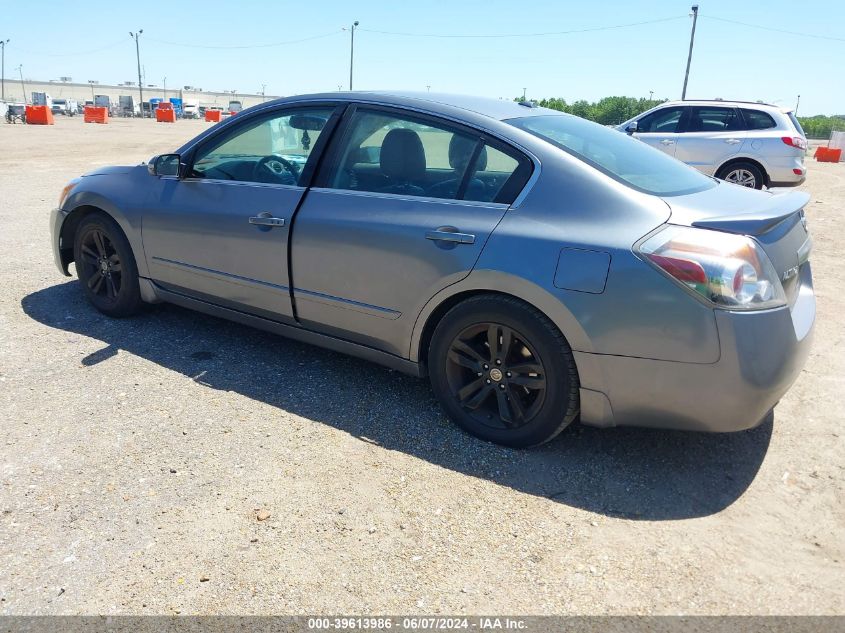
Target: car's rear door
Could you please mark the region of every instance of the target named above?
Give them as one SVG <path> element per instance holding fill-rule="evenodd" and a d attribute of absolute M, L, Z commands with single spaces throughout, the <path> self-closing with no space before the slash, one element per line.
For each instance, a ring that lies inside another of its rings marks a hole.
<path fill-rule="evenodd" d="M 475 131 L 440 119 L 407 111 L 364 106 L 351 107 L 314 184 L 297 214 L 292 234 L 291 259 L 296 314 L 303 326 L 406 357 L 411 330 L 423 306 L 439 290 L 465 277 L 472 270 L 487 239 L 531 174 L 534 165 L 528 157 Z"/>
<path fill-rule="evenodd" d="M 725 106 L 692 106 L 690 110 L 690 114 L 676 141 L 676 158 L 694 167 L 705 174 L 713 175 L 719 167 L 739 153 L 747 136 L 742 118 L 736 108 Z"/>
<path fill-rule="evenodd" d="M 248 116 L 240 123 L 221 130 L 221 134 L 209 137 L 187 156 L 187 174 L 183 179 L 160 177 L 145 211 L 142 230 L 144 249 L 150 273 L 155 282 L 169 290 L 282 321 L 293 319 L 288 270 L 288 233 L 292 217 L 306 190 L 314 165 L 331 128 L 339 117 L 333 104 L 309 106 L 289 106 Z"/>

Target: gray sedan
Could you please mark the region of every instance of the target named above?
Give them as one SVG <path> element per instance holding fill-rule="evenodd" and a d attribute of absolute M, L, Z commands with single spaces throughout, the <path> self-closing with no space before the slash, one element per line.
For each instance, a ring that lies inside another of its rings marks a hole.
<path fill-rule="evenodd" d="M 259 105 L 215 126 L 172 153 L 158 156 L 145 165 L 99 169 L 67 185 L 50 222 L 56 263 L 65 275 L 74 261 L 81 289 L 99 311 L 118 318 L 139 313 L 146 303 L 169 302 L 352 354 L 419 376 L 427 376 L 444 409 L 462 428 L 484 439 L 522 448 L 547 441 L 576 419 L 594 426 L 635 425 L 710 431 L 733 431 L 753 427 L 766 417 L 797 376 L 808 354 L 815 313 L 803 192 L 774 195 L 719 182 L 627 136 L 575 117 L 523 103 L 446 95 L 350 92 L 291 97 Z"/>

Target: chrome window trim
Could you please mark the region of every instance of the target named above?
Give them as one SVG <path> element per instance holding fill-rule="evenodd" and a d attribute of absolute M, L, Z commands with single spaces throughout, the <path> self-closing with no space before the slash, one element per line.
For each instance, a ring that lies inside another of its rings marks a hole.
<path fill-rule="evenodd" d="M 426 196 L 417 196 L 382 192 L 364 191 L 323 187 L 312 187 L 310 191 L 316 193 L 325 193 L 385 199 L 390 199 L 399 201 L 420 202 L 426 204 L 434 204 L 434 203 L 477 207 L 504 210 L 508 209 L 510 205 L 503 203 L 499 203 L 479 201 L 461 200 L 450 198 L 441 198 Z"/>

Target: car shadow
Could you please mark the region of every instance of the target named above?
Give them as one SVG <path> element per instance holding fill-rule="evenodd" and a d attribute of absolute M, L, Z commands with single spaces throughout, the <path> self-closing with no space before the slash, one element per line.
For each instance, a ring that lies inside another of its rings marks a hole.
<path fill-rule="evenodd" d="M 425 381 L 409 377 L 378 365 L 170 305 L 157 306 L 139 317 L 115 321 L 98 313 L 84 300 L 75 280 L 34 292 L 21 300 L 25 314 L 45 325 L 104 341 L 105 347 L 81 360 L 84 367 L 106 362 L 121 349 L 190 377 L 209 388 L 232 391 L 292 413 L 334 427 L 370 443 L 409 454 L 446 468 L 564 504 L 609 516 L 640 520 L 673 520 L 707 516 L 726 508 L 742 495 L 754 479 L 765 456 L 772 435 L 773 417 L 753 430 L 730 434 L 711 434 L 627 428 L 601 430 L 574 424 L 551 443 L 532 450 L 513 450 L 482 442 L 463 433 L 444 416 Z"/>

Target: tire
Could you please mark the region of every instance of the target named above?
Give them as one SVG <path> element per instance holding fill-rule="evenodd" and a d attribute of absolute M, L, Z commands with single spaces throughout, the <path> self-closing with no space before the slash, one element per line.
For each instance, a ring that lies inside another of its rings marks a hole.
<path fill-rule="evenodd" d="M 135 259 L 130 245 L 122 230 L 112 218 L 101 212 L 95 212 L 85 217 L 77 228 L 74 240 L 74 257 L 77 272 L 83 292 L 88 300 L 102 313 L 112 317 L 121 318 L 131 316 L 139 313 L 143 305 L 140 294 L 138 271 Z"/>
<path fill-rule="evenodd" d="M 765 183 L 765 175 L 761 169 L 755 164 L 748 162 L 736 162 L 721 168 L 716 177 L 722 180 L 750 188 L 761 190 Z"/>
<path fill-rule="evenodd" d="M 573 355 L 565 338 L 549 319 L 534 307 L 514 298 L 495 295 L 478 295 L 455 305 L 438 323 L 431 340 L 428 356 L 429 374 L 433 390 L 448 415 L 463 429 L 481 439 L 516 448 L 535 446 L 551 440 L 577 417 L 579 410 L 579 380 Z M 491 341 L 498 349 L 490 355 Z"/>

